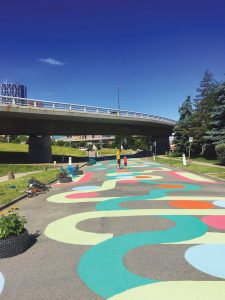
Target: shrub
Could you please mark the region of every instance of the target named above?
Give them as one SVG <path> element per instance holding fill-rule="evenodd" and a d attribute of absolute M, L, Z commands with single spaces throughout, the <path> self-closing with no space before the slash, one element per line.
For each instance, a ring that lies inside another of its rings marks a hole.
<path fill-rule="evenodd" d="M 218 144 L 216 147 L 216 153 L 219 160 L 222 165 L 225 165 L 225 144 Z"/>
<path fill-rule="evenodd" d="M 19 209 L 17 208 L 11 208 L 9 209 L 4 211 L 0 213 L 0 239 L 15 235 L 18 235 L 23 232 L 26 221 L 25 217 L 19 215 L 19 213 L 15 211 Z"/>
<path fill-rule="evenodd" d="M 205 144 L 203 147 L 203 157 L 207 159 L 214 159 L 216 158 L 216 154 L 215 147 L 213 144 Z"/>

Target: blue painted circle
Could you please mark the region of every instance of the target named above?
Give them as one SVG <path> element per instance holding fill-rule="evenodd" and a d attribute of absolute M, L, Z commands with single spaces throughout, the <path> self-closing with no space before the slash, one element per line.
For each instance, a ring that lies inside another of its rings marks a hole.
<path fill-rule="evenodd" d="M 220 207 L 225 207 L 225 201 L 217 200 L 219 201 L 214 201 L 213 204 Z"/>
<path fill-rule="evenodd" d="M 195 268 L 207 274 L 217 277 L 225 279 L 225 245 L 223 244 L 207 244 L 203 245 L 200 245 L 194 246 L 188 249 L 185 253 L 185 259 Z"/>
<path fill-rule="evenodd" d="M 135 177 L 133 176 L 117 176 L 116 179 L 135 179 Z"/>
<path fill-rule="evenodd" d="M 0 273 L 0 295 L 3 289 L 4 285 L 4 283 L 5 281 L 3 276 L 1 272 Z"/>
<path fill-rule="evenodd" d="M 90 190 L 94 190 L 100 187 L 98 186 L 82 186 L 80 187 L 76 187 L 71 190 L 80 191 Z"/>

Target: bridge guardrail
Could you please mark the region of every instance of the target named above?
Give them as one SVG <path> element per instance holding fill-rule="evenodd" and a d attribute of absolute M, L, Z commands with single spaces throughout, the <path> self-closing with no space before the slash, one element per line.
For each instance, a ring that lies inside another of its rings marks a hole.
<path fill-rule="evenodd" d="M 145 119 L 155 120 L 159 120 L 167 123 L 171 123 L 173 126 L 176 122 L 174 120 L 162 117 L 139 112 L 135 112 L 123 110 L 108 108 L 98 107 L 83 105 L 68 103 L 64 103 L 52 101 L 41 100 L 24 98 L 12 97 L 0 95 L 0 105 L 14 107 L 25 107 L 37 109 L 54 110 L 65 111 L 63 110 L 71 111 L 75 111 L 79 112 L 100 114 L 109 115 L 140 118 Z"/>

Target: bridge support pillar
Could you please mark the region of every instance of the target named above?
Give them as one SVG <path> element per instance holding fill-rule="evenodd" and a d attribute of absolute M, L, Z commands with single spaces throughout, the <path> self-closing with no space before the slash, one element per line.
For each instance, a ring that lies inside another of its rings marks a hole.
<path fill-rule="evenodd" d="M 170 148 L 169 143 L 169 136 L 165 136 L 167 137 L 154 137 L 152 138 L 153 144 L 153 153 L 155 153 L 154 144 L 155 146 L 154 142 L 156 142 L 156 154 L 161 155 L 167 153 L 165 152 L 169 152 Z"/>
<path fill-rule="evenodd" d="M 51 137 L 50 136 L 34 135 L 36 136 L 30 136 L 29 139 L 29 161 L 33 163 L 51 163 L 52 161 L 51 139 Z"/>

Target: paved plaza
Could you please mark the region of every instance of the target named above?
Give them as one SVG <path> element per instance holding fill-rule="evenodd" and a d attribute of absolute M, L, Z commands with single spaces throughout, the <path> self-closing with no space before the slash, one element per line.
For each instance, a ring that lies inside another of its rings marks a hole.
<path fill-rule="evenodd" d="M 225 299 L 225 183 L 178 169 L 169 168 L 147 159 L 129 159 L 129 169 L 118 170 L 114 161 L 104 161 L 84 168 L 84 174 L 75 178 L 74 183 L 60 184 L 53 184 L 51 191 L 38 197 L 25 199 L 19 202 L 20 213 L 27 218 L 27 230 L 38 238 L 35 243 L 24 253 L 15 257 L 0 260 L 0 299 L 5 300 L 57 299 L 90 300 L 176 300 L 210 300 Z"/>

